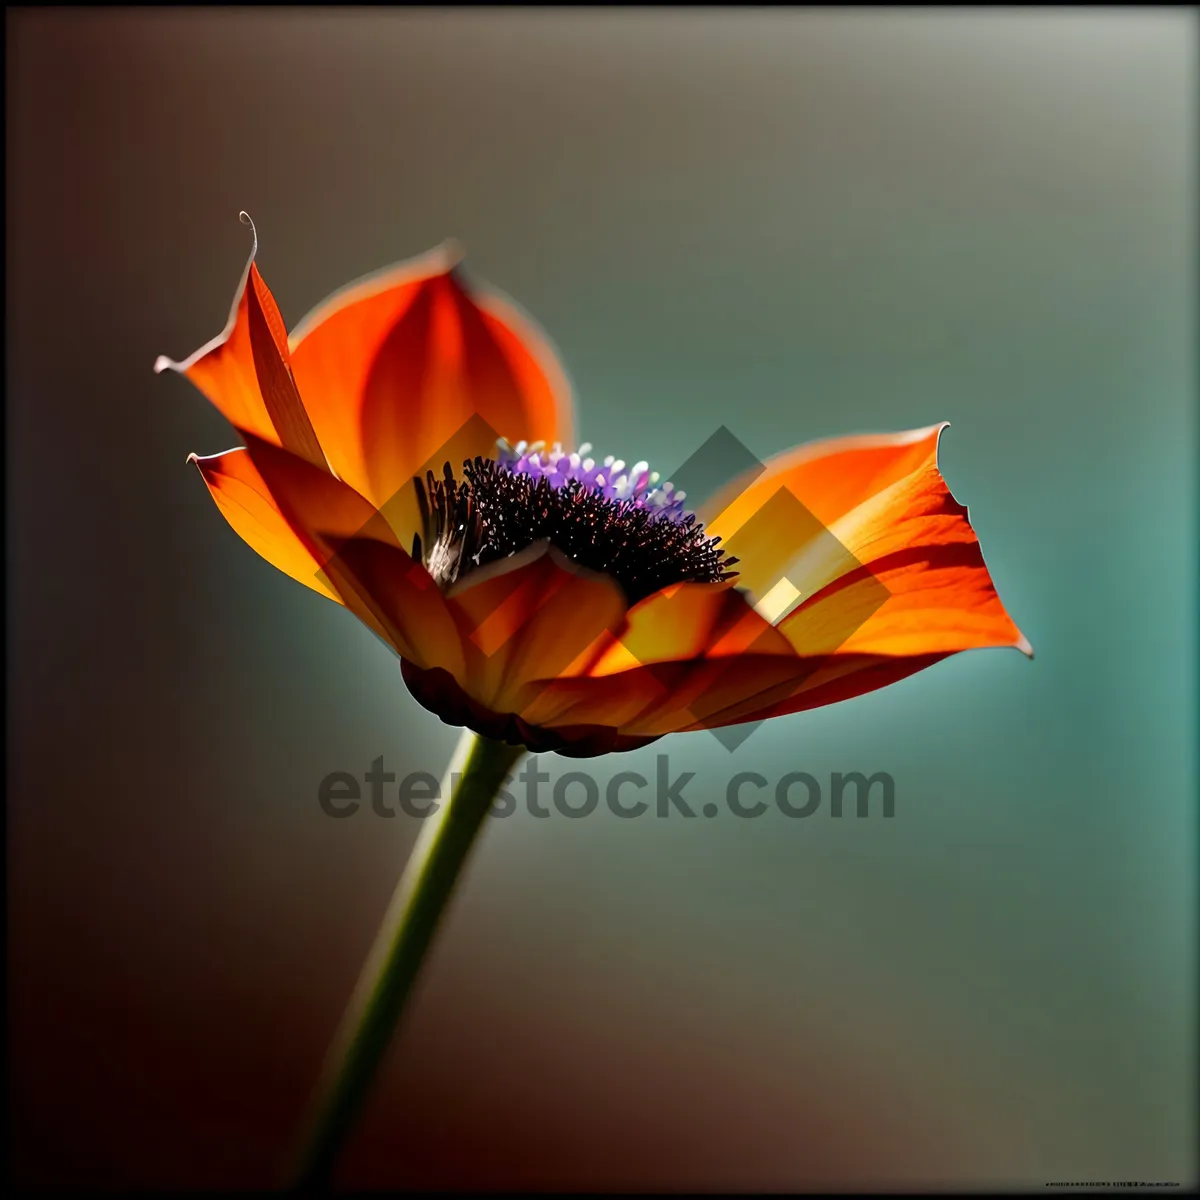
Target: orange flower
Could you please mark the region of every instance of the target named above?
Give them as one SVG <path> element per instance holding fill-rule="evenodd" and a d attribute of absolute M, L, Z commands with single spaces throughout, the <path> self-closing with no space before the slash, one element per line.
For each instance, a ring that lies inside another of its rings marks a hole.
<path fill-rule="evenodd" d="M 672 732 L 739 724 L 828 704 L 884 686 L 962 650 L 1005 645 L 1033 653 L 1000 602 L 963 506 L 953 499 L 937 467 L 937 449 L 944 424 L 897 434 L 846 437 L 787 451 L 728 484 L 695 515 L 640 462 L 633 467 L 574 451 L 569 387 L 546 338 L 509 303 L 468 286 L 449 247 L 346 288 L 326 301 L 289 336 L 251 254 L 225 331 L 182 363 L 157 361 L 186 375 L 236 427 L 246 445 L 196 462 L 218 507 L 239 536 L 278 569 L 350 609 L 398 653 L 410 692 L 445 721 L 515 745 L 581 756 L 636 747 Z"/>

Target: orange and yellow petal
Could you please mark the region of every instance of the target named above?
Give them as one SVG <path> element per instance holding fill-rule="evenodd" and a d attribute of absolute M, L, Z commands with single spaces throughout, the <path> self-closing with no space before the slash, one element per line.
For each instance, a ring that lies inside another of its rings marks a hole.
<path fill-rule="evenodd" d="M 457 679 L 467 678 L 461 637 L 445 597 L 424 568 L 412 560 L 397 544 L 364 535 L 336 543 L 336 571 L 331 571 L 348 606 L 407 661 L 424 670 L 444 670 Z"/>
<path fill-rule="evenodd" d="M 284 325 L 276 303 L 254 263 L 257 237 L 237 291 L 225 330 L 181 363 L 161 355 L 155 364 L 156 373 L 169 369 L 186 375 L 243 436 L 278 445 L 318 467 L 326 470 L 326 460 L 293 377 Z"/>
<path fill-rule="evenodd" d="M 750 472 L 721 489 L 699 510 L 708 532 L 728 539 L 752 516 L 759 511 L 780 487 L 786 487 L 827 527 L 870 497 L 920 468 L 928 459 L 948 421 L 932 426 L 890 434 L 852 435 L 809 443 L 769 458 L 761 471 Z"/>
<path fill-rule="evenodd" d="M 944 425 L 931 430 L 919 443 L 923 455 L 908 473 L 888 484 L 830 523 L 830 533 L 858 564 L 820 586 L 779 622 L 779 628 L 803 655 L 817 649 L 842 653 L 911 656 L 953 653 L 973 648 L 1014 647 L 1031 656 L 1032 649 L 1000 601 L 965 506 L 954 499 L 938 467 L 938 449 Z"/>
<path fill-rule="evenodd" d="M 448 591 L 447 602 L 459 630 L 467 674 L 460 682 L 473 699 L 492 710 L 521 713 L 532 681 L 556 677 L 599 641 L 623 626 L 627 604 L 623 593 L 611 578 L 582 568 L 543 541 L 509 558 L 476 570 Z"/>
<path fill-rule="evenodd" d="M 449 461 L 494 454 L 496 438 L 570 442 L 573 435 L 570 388 L 547 337 L 509 302 L 469 286 L 458 269 L 452 248 L 443 248 L 347 288 L 324 302 L 295 330 L 290 341 L 293 371 L 315 429 L 334 471 L 385 512 L 405 543 L 417 526 L 410 480 Z"/>
<path fill-rule="evenodd" d="M 412 561 L 374 508 L 345 483 L 275 444 L 250 437 L 248 446 L 207 458 L 194 459 L 216 503 L 234 530 L 259 554 L 288 575 L 348 607 L 401 655 L 420 663 L 462 669 L 457 632 L 440 591 L 422 565 Z"/>
<path fill-rule="evenodd" d="M 768 623 L 731 584 L 682 584 L 665 589 L 631 607 L 622 630 L 604 634 L 556 680 L 543 679 L 531 692 L 522 716 L 538 724 L 606 723 L 640 734 L 689 724 L 744 695 L 749 687 L 766 687 L 766 679 L 790 673 L 796 654 L 786 637 Z"/>
<path fill-rule="evenodd" d="M 284 516 L 247 450 L 240 447 L 220 454 L 206 457 L 192 456 L 217 506 L 235 532 L 258 554 L 287 575 L 339 604 L 342 599 L 326 578 L 317 557 Z"/>
<path fill-rule="evenodd" d="M 793 525 L 770 531 L 777 554 L 768 573 L 758 564 L 758 597 L 723 585 L 696 585 L 663 591 L 630 611 L 628 628 L 569 676 L 550 684 L 531 713 L 551 722 L 609 720 L 626 736 L 659 736 L 667 732 L 739 723 L 831 703 L 885 686 L 964 649 L 1013 646 L 1030 655 L 1031 649 L 999 599 L 965 508 L 953 499 L 937 466 L 937 451 L 943 425 L 899 435 L 836 440 L 780 456 L 754 486 L 753 501 L 726 493 L 717 515 L 734 535 L 784 486 L 810 511 L 828 519 L 828 529 Z M 773 626 L 764 616 L 761 592 L 772 593 L 772 573 L 795 582 L 795 602 Z"/>
<path fill-rule="evenodd" d="M 902 680 L 943 660 L 947 654 L 933 654 L 908 657 L 850 654 L 839 654 L 803 663 L 795 674 L 759 688 L 750 689 L 744 698 L 690 725 L 677 727 L 682 732 L 740 724 L 817 708 L 866 694 Z"/>

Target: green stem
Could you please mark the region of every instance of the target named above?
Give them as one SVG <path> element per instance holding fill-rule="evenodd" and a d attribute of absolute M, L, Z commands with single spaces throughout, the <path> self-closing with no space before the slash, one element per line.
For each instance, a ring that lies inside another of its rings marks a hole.
<path fill-rule="evenodd" d="M 440 808 L 425 820 L 357 986 L 329 1057 L 293 1184 L 297 1188 L 319 1188 L 327 1185 L 341 1150 L 356 1121 L 440 919 L 477 834 L 503 782 L 525 750 L 464 732 L 447 771 Z M 461 773 L 461 780 L 451 792 L 452 775 Z"/>

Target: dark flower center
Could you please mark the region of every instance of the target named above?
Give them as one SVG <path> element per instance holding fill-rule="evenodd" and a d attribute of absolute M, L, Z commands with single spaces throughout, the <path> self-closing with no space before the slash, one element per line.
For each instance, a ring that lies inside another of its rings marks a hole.
<path fill-rule="evenodd" d="M 439 586 L 447 587 L 476 568 L 512 555 L 544 539 L 583 567 L 611 576 L 633 604 L 664 587 L 681 582 L 715 582 L 731 577 L 734 560 L 717 547 L 719 537 L 708 537 L 694 514 L 681 508 L 682 493 L 647 486 L 656 480 L 639 463 L 632 474 L 610 459 L 598 470 L 591 459 L 581 463 L 578 455 L 560 456 L 562 470 L 544 469 L 556 461 L 552 455 L 515 454 L 503 446 L 501 462 L 480 457 L 464 462 L 460 480 L 446 462 L 441 480 L 428 473 L 424 482 L 415 480 L 423 530 L 414 537 L 413 557 L 423 562 Z"/>

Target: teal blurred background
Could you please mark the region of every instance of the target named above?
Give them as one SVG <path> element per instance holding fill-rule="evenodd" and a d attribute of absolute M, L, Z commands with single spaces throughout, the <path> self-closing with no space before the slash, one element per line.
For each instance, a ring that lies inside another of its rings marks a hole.
<path fill-rule="evenodd" d="M 1190 11 L 1106 12 L 107 12 L 10 10 L 7 19 L 10 1100 L 16 1177 L 28 1185 L 263 1185 L 272 1181 L 419 823 L 406 817 L 329 820 L 316 804 L 318 781 L 331 770 L 443 771 L 457 737 L 409 698 L 395 663 L 351 616 L 270 569 L 228 530 L 184 456 L 228 449 L 237 439 L 185 380 L 150 374 L 156 354 L 182 357 L 220 330 L 249 246 L 238 209 L 257 219 L 261 267 L 290 325 L 345 281 L 457 236 L 473 273 L 517 299 L 551 334 L 575 383 L 583 434 L 602 452 L 673 468 L 724 423 L 759 457 L 815 437 L 949 422 L 942 471 L 975 525 L 1002 598 L 1037 653 L 967 653 L 881 692 L 765 725 L 732 755 L 705 732 L 592 764 L 601 785 L 616 771 L 694 770 L 688 801 L 722 803 L 716 818 L 492 821 L 464 880 L 341 1177 L 345 1184 L 601 1188 L 1037 1187 L 1054 1180 L 1195 1181 L 1196 843 L 1196 28 Z M 738 820 L 722 806 L 726 780 L 743 771 L 888 771 L 896 781 L 896 817 Z M 552 776 L 578 765 L 543 756 Z"/>

